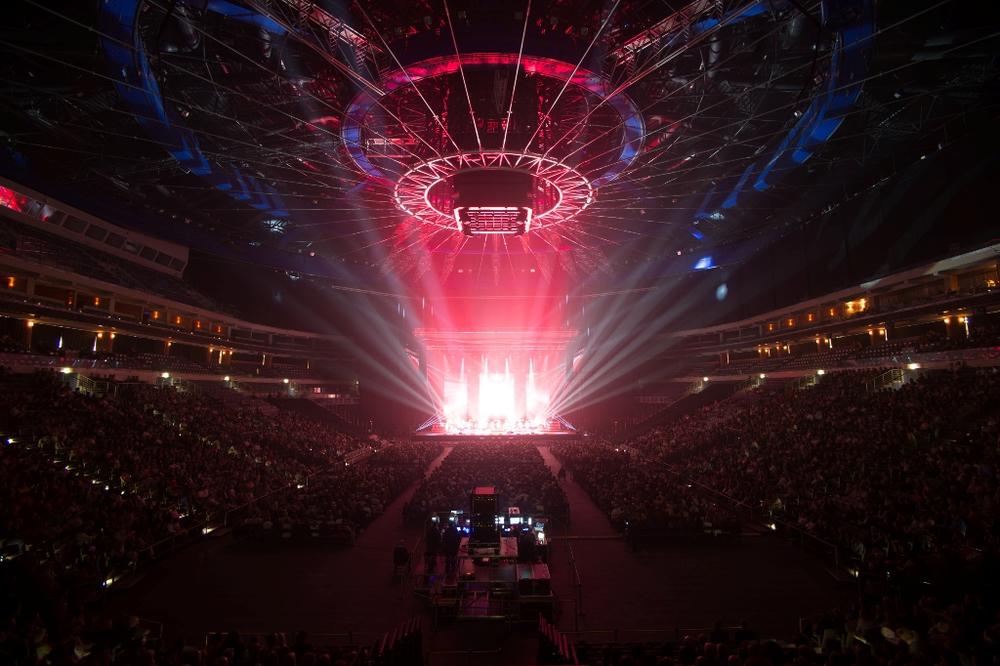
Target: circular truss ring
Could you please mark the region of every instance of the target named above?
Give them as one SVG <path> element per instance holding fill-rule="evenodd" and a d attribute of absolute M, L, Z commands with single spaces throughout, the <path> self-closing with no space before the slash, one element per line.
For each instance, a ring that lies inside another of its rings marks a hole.
<path fill-rule="evenodd" d="M 452 213 L 432 203 L 431 190 L 438 184 L 451 178 L 461 172 L 476 170 L 519 171 L 531 174 L 536 180 L 551 186 L 557 194 L 553 201 L 547 202 L 544 209 L 533 211 L 532 228 L 537 230 L 565 222 L 576 216 L 594 201 L 594 187 L 588 179 L 571 167 L 551 158 L 536 154 L 515 152 L 486 151 L 454 154 L 422 162 L 401 176 L 394 188 L 393 194 L 396 204 L 401 210 L 423 222 L 454 230 L 455 222 Z"/>

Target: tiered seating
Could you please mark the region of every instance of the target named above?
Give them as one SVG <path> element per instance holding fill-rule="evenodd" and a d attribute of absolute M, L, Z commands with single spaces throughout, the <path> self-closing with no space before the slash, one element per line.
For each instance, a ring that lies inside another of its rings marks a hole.
<path fill-rule="evenodd" d="M 116 353 L 107 355 L 99 354 L 83 355 L 79 360 L 85 362 L 87 357 L 91 357 L 102 365 L 93 367 L 129 368 L 144 369 L 158 371 L 185 372 L 207 372 L 211 369 L 207 365 L 177 356 L 169 356 L 161 354 L 145 353 L 124 354 Z"/>
<path fill-rule="evenodd" d="M 268 540 L 293 541 L 329 541 L 341 543 L 352 543 L 358 531 L 383 512 L 389 502 L 422 475 L 428 464 L 440 451 L 439 447 L 422 442 L 417 444 L 400 441 L 379 444 L 378 452 L 367 458 L 362 472 L 339 465 L 311 476 L 293 490 L 270 496 L 232 515 L 230 522 L 240 534 Z"/>
<path fill-rule="evenodd" d="M 344 465 L 344 455 L 368 444 L 336 431 L 328 425 L 283 412 L 263 414 L 248 403 L 221 403 L 202 392 L 183 392 L 132 384 L 117 386 L 117 393 L 99 399 L 68 391 L 52 373 L 33 376 L 0 374 L 0 396 L 6 409 L 0 412 L 0 548 L 5 560 L 2 569 L 5 613 L 12 609 L 0 648 L 55 651 L 53 663 L 67 663 L 70 655 L 60 652 L 84 641 L 88 626 L 51 620 L 61 608 L 86 606 L 102 584 L 109 585 L 174 543 L 201 537 L 203 530 L 225 525 L 227 514 L 267 497 L 267 509 L 306 523 L 313 502 L 282 501 L 304 486 L 312 493 L 327 488 L 325 512 L 335 512 L 353 532 L 367 524 L 408 481 L 419 476 L 430 451 L 404 446 L 373 458 L 371 464 Z"/>
<path fill-rule="evenodd" d="M 790 357 L 781 367 L 782 370 L 791 370 L 829 368 L 838 367 L 844 365 L 845 361 L 855 357 L 858 347 L 853 345 L 846 345 L 833 349 L 827 349 L 819 352 Z"/>
<path fill-rule="evenodd" d="M 111 254 L 60 237 L 30 226 L 0 219 L 0 229 L 7 240 L 7 252 L 20 257 L 110 283 L 153 294 L 157 296 L 215 311 L 227 311 L 218 304 L 196 290 L 182 280 L 156 270 L 130 262 Z"/>
<path fill-rule="evenodd" d="M 168 355 L 144 352 L 126 353 L 85 352 L 75 353 L 29 353 L 10 339 L 5 345 L 0 343 L 0 361 L 12 366 L 32 366 L 40 368 L 57 368 L 68 367 L 80 369 L 129 369 L 193 373 L 213 373 L 220 374 L 228 371 L 226 367 L 214 366 L 177 355 Z"/>
<path fill-rule="evenodd" d="M 752 359 L 736 360 L 727 365 L 722 365 L 705 373 L 718 376 L 765 373 L 788 370 L 798 370 L 822 368 L 826 369 L 856 365 L 870 365 L 866 361 L 885 359 L 885 365 L 906 363 L 912 354 L 924 354 L 938 351 L 961 350 L 1000 346 L 1000 334 L 992 324 L 978 324 L 967 337 L 960 331 L 950 339 L 934 335 L 896 339 L 862 346 L 858 343 L 839 343 L 836 349 L 823 349 L 818 351 L 792 355 L 779 354 Z"/>
<path fill-rule="evenodd" d="M 316 377 L 317 373 L 311 369 L 299 367 L 282 366 L 262 367 L 256 367 L 256 375 L 263 377 L 286 378 L 307 378 Z"/>
<path fill-rule="evenodd" d="M 695 489 L 684 479 L 663 466 L 649 465 L 639 456 L 623 447 L 613 447 L 605 442 L 586 440 L 578 442 L 556 444 L 552 450 L 572 473 L 575 480 L 607 515 L 613 526 L 625 534 L 633 545 L 703 536 L 712 537 L 733 537 L 739 534 L 740 525 L 731 507 L 717 502 Z"/>
<path fill-rule="evenodd" d="M 759 521 L 768 521 L 779 534 L 791 530 L 832 546 L 860 584 L 862 606 L 847 612 L 830 612 L 804 628 L 800 643 L 824 647 L 834 664 L 891 663 L 895 655 L 919 656 L 917 663 L 959 660 L 991 651 L 1000 632 L 992 614 L 996 603 L 979 596 L 983 580 L 994 580 L 1000 549 L 1000 481 L 1000 418 L 995 407 L 1000 397 L 1000 374 L 995 369 L 932 372 L 898 389 L 870 393 L 865 385 L 878 371 L 843 372 L 824 376 L 814 388 L 789 390 L 741 405 L 736 414 L 725 415 L 733 406 L 724 400 L 687 419 L 681 419 L 627 445 L 627 451 L 596 445 L 555 449 L 593 496 L 618 521 L 658 510 L 657 521 L 698 513 L 700 501 L 687 499 L 692 492 L 719 505 L 750 507 Z M 647 651 L 612 645 L 598 657 L 576 646 L 585 663 L 625 664 L 666 658 L 692 664 L 698 653 L 683 654 L 664 644 Z M 756 648 L 775 664 L 799 655 L 805 665 L 818 659 L 816 652 L 767 653 L 777 646 Z M 724 655 L 725 663 L 749 663 L 761 655 L 741 647 Z M 717 646 L 704 654 L 706 663 L 716 663 L 719 654 Z M 842 646 L 857 640 L 849 651 Z"/>

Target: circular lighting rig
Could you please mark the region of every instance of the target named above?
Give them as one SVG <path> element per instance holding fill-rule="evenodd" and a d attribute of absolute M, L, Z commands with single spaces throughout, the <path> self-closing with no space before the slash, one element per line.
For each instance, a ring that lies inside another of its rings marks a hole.
<path fill-rule="evenodd" d="M 394 200 L 400 209 L 426 223 L 445 228 L 456 228 L 456 221 L 453 203 L 455 194 L 454 177 L 458 174 L 474 171 L 489 172 L 519 171 L 530 175 L 533 182 L 531 228 L 537 230 L 572 219 L 594 201 L 594 189 L 588 179 L 576 170 L 553 159 L 540 155 L 505 152 L 474 152 L 456 154 L 419 163 L 401 177 L 394 188 Z"/>
<path fill-rule="evenodd" d="M 347 110 L 342 128 L 342 139 L 353 162 L 375 182 L 391 188 L 397 208 L 417 220 L 443 229 L 462 230 L 455 202 L 462 192 L 457 184 L 467 173 L 495 174 L 499 183 L 511 172 L 530 178 L 528 220 L 522 220 L 522 231 L 541 230 L 573 219 L 594 201 L 598 187 L 612 181 L 628 168 L 640 151 L 645 128 L 640 111 L 625 94 L 614 94 L 611 83 L 604 77 L 568 63 L 549 58 L 511 53 L 465 53 L 425 60 L 383 75 L 384 94 L 379 97 L 366 90 L 359 92 Z M 516 209 L 526 204 L 517 200 L 509 206 L 496 205 L 483 207 Z"/>

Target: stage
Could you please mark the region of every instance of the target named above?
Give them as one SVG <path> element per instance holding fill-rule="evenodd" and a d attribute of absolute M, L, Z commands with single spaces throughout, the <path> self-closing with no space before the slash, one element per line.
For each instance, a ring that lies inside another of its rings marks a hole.
<path fill-rule="evenodd" d="M 564 437 L 573 433 L 573 426 L 560 417 L 559 393 L 569 375 L 569 345 L 576 335 L 576 331 L 560 328 L 539 328 L 527 330 L 451 331 L 418 328 L 415 332 L 421 350 L 413 360 L 426 381 L 426 387 L 434 412 L 426 422 L 417 428 L 416 437 L 426 436 L 455 438 Z"/>
<path fill-rule="evenodd" d="M 541 444 L 554 441 L 574 441 L 579 438 L 579 433 L 572 431 L 523 434 L 491 434 L 487 435 L 459 434 L 442 432 L 438 433 L 423 431 L 419 431 L 412 436 L 413 441 L 434 441 L 440 443 L 486 443 L 509 442 L 525 442 Z"/>
<path fill-rule="evenodd" d="M 418 429 L 413 436 L 415 440 L 432 440 L 440 442 L 507 441 L 534 441 L 538 442 L 556 440 L 564 441 L 576 439 L 580 434 L 562 419 L 554 419 L 542 424 L 524 424 L 524 428 L 513 424 L 510 428 L 486 425 L 480 426 L 468 424 L 463 427 L 451 426 L 436 420 Z"/>

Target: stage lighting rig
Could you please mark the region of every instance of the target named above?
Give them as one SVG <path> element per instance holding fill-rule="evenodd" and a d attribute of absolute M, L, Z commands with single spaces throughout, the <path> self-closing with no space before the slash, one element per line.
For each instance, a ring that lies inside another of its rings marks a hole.
<path fill-rule="evenodd" d="M 513 169 L 473 169 L 458 172 L 454 178 L 454 194 L 452 210 L 459 229 L 468 236 L 492 234 L 520 235 L 529 230 L 533 212 L 532 205 L 533 178 L 530 173 Z"/>
<path fill-rule="evenodd" d="M 463 53 L 461 57 L 440 55 L 383 75 L 384 94 L 379 98 L 366 90 L 359 93 L 348 109 L 342 129 L 343 142 L 355 164 L 371 178 L 391 187 L 397 208 L 421 222 L 472 236 L 521 235 L 570 221 L 595 201 L 597 188 L 615 179 L 629 167 L 641 148 L 644 126 L 639 109 L 625 93 L 616 92 L 607 78 L 564 61 L 518 53 Z"/>

